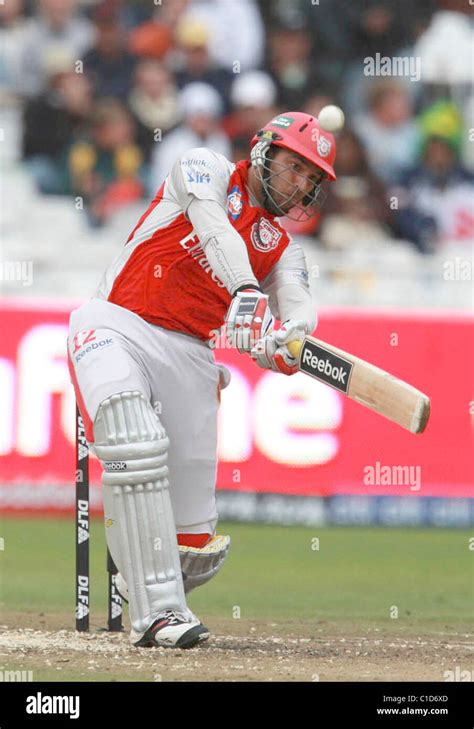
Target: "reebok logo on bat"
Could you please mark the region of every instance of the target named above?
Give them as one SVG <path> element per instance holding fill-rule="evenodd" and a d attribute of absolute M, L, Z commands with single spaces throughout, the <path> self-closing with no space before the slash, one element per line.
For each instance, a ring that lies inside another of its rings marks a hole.
<path fill-rule="evenodd" d="M 347 384 L 345 379 L 348 373 L 341 367 L 333 366 L 329 360 L 318 359 L 315 355 L 311 355 L 310 351 L 305 351 L 304 356 L 304 363 L 309 365 L 312 369 L 331 377 L 334 380 L 344 386 Z"/>
<path fill-rule="evenodd" d="M 348 392 L 349 383 L 352 370 L 352 363 L 339 357 L 309 341 L 306 341 L 302 352 L 300 369 L 308 374 L 325 383 L 345 393 Z"/>

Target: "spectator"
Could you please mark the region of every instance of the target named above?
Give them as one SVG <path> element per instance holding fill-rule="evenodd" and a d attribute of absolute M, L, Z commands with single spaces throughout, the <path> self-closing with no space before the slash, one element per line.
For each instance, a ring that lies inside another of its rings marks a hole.
<path fill-rule="evenodd" d="M 222 103 L 219 95 L 213 87 L 197 82 L 187 86 L 181 93 L 180 102 L 184 120 L 182 124 L 167 135 L 163 141 L 158 144 L 152 158 L 152 167 L 150 181 L 150 193 L 154 196 L 177 159 L 191 148 L 202 147 L 207 147 L 229 158 L 231 157 L 231 148 L 229 140 L 220 127 L 220 121 L 222 114 Z"/>
<path fill-rule="evenodd" d="M 149 0 L 133 0 L 133 4 L 126 0 L 105 0 L 105 2 L 111 3 L 117 5 L 121 23 L 126 30 L 127 34 L 142 24 L 148 21 L 158 6 Z"/>
<path fill-rule="evenodd" d="M 442 7 L 433 17 L 429 26 L 416 43 L 414 50 L 415 55 L 420 57 L 424 83 L 433 84 L 472 84 L 474 35 L 474 27 L 472 21 L 472 3 L 467 3 L 463 0 L 443 0 L 438 3 Z"/>
<path fill-rule="evenodd" d="M 175 37 L 178 51 L 181 51 L 181 63 L 175 74 L 178 86 L 181 90 L 190 83 L 199 82 L 208 84 L 215 88 L 222 100 L 225 112 L 229 111 L 229 89 L 234 77 L 232 73 L 222 68 L 216 67 L 209 54 L 209 29 L 201 22 L 185 16 L 178 24 Z"/>
<path fill-rule="evenodd" d="M 94 19 L 97 31 L 97 39 L 94 47 L 84 56 L 84 69 L 91 79 L 96 97 L 101 98 L 108 97 L 125 98 L 130 91 L 132 83 L 135 59 L 127 52 L 127 38 L 121 25 L 117 9 L 106 4 L 101 4 L 94 13 Z"/>
<path fill-rule="evenodd" d="M 210 54 L 213 61 L 218 67 L 222 67 L 232 72 L 236 72 L 235 65 L 238 61 L 238 72 L 243 72 L 260 67 L 263 60 L 263 51 L 265 43 L 265 33 L 261 13 L 256 0 L 198 0 L 189 7 L 187 16 L 203 22 L 210 31 Z"/>
<path fill-rule="evenodd" d="M 45 93 L 27 102 L 24 112 L 23 155 L 32 174 L 39 191 L 46 194 L 62 194 L 64 190 L 64 157 L 71 143 L 83 135 L 92 104 L 92 95 L 90 83 L 85 75 L 75 73 L 72 58 L 52 54 L 44 63 L 49 80 Z"/>
<path fill-rule="evenodd" d="M 375 174 L 388 183 L 392 183 L 398 177 L 400 170 L 412 164 L 415 158 L 419 139 L 419 133 L 412 114 L 412 106 L 410 98 L 404 86 L 395 80 L 385 80 L 375 83 L 371 88 L 369 94 L 369 112 L 358 115 L 354 122 L 354 129 L 364 144 L 367 152 L 370 164 Z"/>
<path fill-rule="evenodd" d="M 373 56 L 378 52 L 388 56 L 396 55 L 407 43 L 407 35 L 408 25 L 412 20 L 410 16 L 411 3 L 408 7 L 406 0 L 372 0 L 358 0 L 354 5 L 359 5 L 355 29 L 354 48 L 356 56 L 360 58 L 368 56 Z M 420 12 L 415 10 L 415 14 Z"/>
<path fill-rule="evenodd" d="M 77 9 L 77 0 L 38 0 L 38 12 L 36 16 L 27 20 L 22 40 L 20 55 L 19 84 L 18 89 L 21 94 L 32 97 L 43 92 L 47 78 L 45 65 L 47 56 L 53 52 L 67 52 L 75 59 L 79 59 L 93 46 L 95 39 L 95 28 L 91 22 L 78 14 Z"/>
<path fill-rule="evenodd" d="M 90 141 L 77 142 L 71 147 L 68 157 L 68 188 L 72 194 L 83 199 L 90 223 L 94 226 L 103 225 L 115 211 L 127 204 L 134 202 L 143 196 L 144 188 L 143 182 L 144 174 L 142 153 L 135 142 L 135 129 L 133 120 L 127 109 L 118 100 L 108 99 L 97 103 L 93 111 L 90 124 L 91 130 Z"/>
<path fill-rule="evenodd" d="M 316 89 L 323 84 L 316 71 L 317 66 L 312 60 L 312 41 L 311 36 L 305 26 L 292 25 L 290 26 L 281 26 L 270 31 L 268 38 L 268 49 L 269 57 L 268 70 L 276 81 L 278 92 L 278 102 L 285 109 L 301 109 L 305 99 Z"/>
<path fill-rule="evenodd" d="M 177 25 L 187 8 L 190 0 L 174 0 L 165 3 L 155 10 L 151 19 L 146 21 L 133 30 L 130 35 L 129 44 L 130 51 L 135 55 L 163 60 L 174 48 L 174 36 Z"/>
<path fill-rule="evenodd" d="M 26 22 L 23 16 L 24 4 L 24 0 L 8 0 L 8 2 L 0 4 L 0 92 L 3 98 L 7 96 L 14 97 L 19 80 L 20 51 L 22 46 L 22 38 L 26 26 Z"/>
<path fill-rule="evenodd" d="M 162 136 L 181 121 L 178 93 L 171 74 L 160 61 L 150 58 L 139 62 L 136 69 L 135 82 L 128 99 L 128 105 L 135 119 L 137 126 L 137 141 L 144 154 L 145 159 L 149 161 L 152 149 L 157 141 L 161 141 Z"/>
<path fill-rule="evenodd" d="M 266 124 L 277 112 L 276 103 L 277 90 L 274 82 L 268 74 L 262 71 L 250 71 L 236 77 L 231 90 L 231 102 L 234 110 L 231 116 L 225 120 L 224 128 L 232 141 L 234 149 L 234 157 L 236 161 L 248 157 L 250 152 L 250 141 L 254 134 Z"/>
<path fill-rule="evenodd" d="M 331 249 L 347 249 L 356 245 L 362 248 L 376 245 L 390 237 L 391 213 L 383 183 L 371 172 L 363 145 L 352 129 L 346 128 L 338 136 L 336 167 L 337 181 L 331 184 L 327 198 L 322 209 L 319 237 L 324 246 Z"/>
<path fill-rule="evenodd" d="M 313 62 L 317 64 L 318 72 L 324 80 L 324 85 L 331 88 L 340 83 L 344 70 L 354 57 L 354 35 L 359 16 L 360 9 L 356 7 L 358 0 L 337 0 L 337 2 L 328 2 L 312 3 L 305 0 L 276 0 L 272 5 L 273 24 L 302 28 L 306 27 L 313 41 Z"/>
<path fill-rule="evenodd" d="M 401 175 L 399 187 L 394 188 L 392 193 L 398 201 L 399 209 L 395 220 L 399 235 L 412 242 L 423 252 L 431 252 L 441 245 L 448 243 L 456 243 L 471 242 L 474 237 L 474 175 L 466 171 L 459 162 L 459 153 L 462 137 L 462 126 L 461 117 L 456 107 L 448 102 L 440 102 L 425 111 L 421 116 L 420 123 L 424 136 L 421 158 L 421 162 Z"/>
<path fill-rule="evenodd" d="M 354 114 L 362 111 L 362 101 L 367 83 L 364 60 L 376 58 L 377 54 L 385 58 L 401 57 L 416 59 L 418 54 L 412 49 L 416 39 L 426 26 L 438 0 L 426 0 L 422 3 L 414 3 L 410 0 L 343 0 L 350 5 L 350 15 L 347 14 L 347 6 L 343 12 L 345 16 L 344 22 L 346 25 L 351 14 L 351 36 L 348 44 L 353 60 L 344 70 L 344 74 L 338 79 L 341 86 L 338 93 L 344 101 L 346 112 Z M 407 86 L 413 95 L 420 91 L 420 85 L 408 81 Z M 334 15 L 338 17 L 338 2 L 334 8 Z M 325 33 L 324 23 L 320 30 Z M 319 44 L 321 36 L 315 41 Z"/>

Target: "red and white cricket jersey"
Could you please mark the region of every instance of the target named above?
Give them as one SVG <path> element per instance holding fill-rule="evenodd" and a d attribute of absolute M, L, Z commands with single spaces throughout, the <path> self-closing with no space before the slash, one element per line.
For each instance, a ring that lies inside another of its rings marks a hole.
<path fill-rule="evenodd" d="M 226 210 L 230 222 L 240 235 L 246 245 L 251 267 L 258 281 L 262 282 L 279 260 L 290 242 L 288 235 L 275 218 L 262 207 L 255 207 L 250 204 L 246 186 L 250 162 L 244 161 L 234 164 L 221 155 L 204 148 L 196 148 L 178 160 L 154 199 L 132 232 L 122 252 L 105 273 L 96 295 L 133 312 L 152 324 L 207 340 L 222 326 L 232 296 L 211 269 L 200 241 L 186 215 L 187 209 L 193 198 L 218 201 Z"/>

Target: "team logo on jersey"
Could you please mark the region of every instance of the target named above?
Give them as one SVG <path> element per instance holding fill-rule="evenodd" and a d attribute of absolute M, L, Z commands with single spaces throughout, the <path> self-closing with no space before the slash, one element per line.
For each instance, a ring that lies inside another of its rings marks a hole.
<path fill-rule="evenodd" d="M 320 135 L 317 142 L 317 150 L 321 157 L 327 157 L 331 150 L 332 145 L 329 139 L 321 135 Z"/>
<path fill-rule="evenodd" d="M 251 234 L 251 239 L 254 247 L 258 250 L 264 252 L 268 252 L 276 248 L 282 236 L 282 232 L 276 228 L 265 218 L 261 218 L 259 222 L 255 223 L 252 227 Z"/>
<path fill-rule="evenodd" d="M 234 221 L 238 219 L 242 211 L 243 205 L 242 198 L 242 194 L 238 186 L 236 184 L 231 190 L 228 195 L 228 213 Z"/>

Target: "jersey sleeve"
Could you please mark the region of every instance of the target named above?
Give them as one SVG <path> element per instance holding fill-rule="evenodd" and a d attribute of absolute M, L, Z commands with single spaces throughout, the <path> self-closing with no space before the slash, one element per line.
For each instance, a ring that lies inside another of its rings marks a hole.
<path fill-rule="evenodd" d="M 297 319 L 304 320 L 307 324 L 309 332 L 313 331 L 317 324 L 317 316 L 309 285 L 309 276 L 305 257 L 302 248 L 292 240 L 283 254 L 262 283 L 262 289 L 269 297 L 270 308 L 275 316 L 283 322 L 289 319 Z"/>
<path fill-rule="evenodd" d="M 181 157 L 173 166 L 167 181 L 167 192 L 185 213 L 193 199 L 217 201 L 225 210 L 227 203 L 227 191 L 230 178 L 234 168 L 233 164 L 222 155 L 206 148 L 194 148 Z"/>
<path fill-rule="evenodd" d="M 192 200 L 188 209 L 188 217 L 201 242 L 204 251 L 213 271 L 224 284 L 231 295 L 241 286 L 258 287 L 258 282 L 251 267 L 248 252 L 244 240 L 231 224 L 224 209 L 214 201 L 206 200 Z"/>

